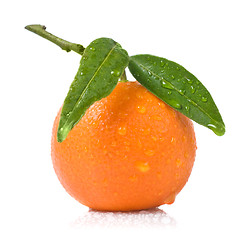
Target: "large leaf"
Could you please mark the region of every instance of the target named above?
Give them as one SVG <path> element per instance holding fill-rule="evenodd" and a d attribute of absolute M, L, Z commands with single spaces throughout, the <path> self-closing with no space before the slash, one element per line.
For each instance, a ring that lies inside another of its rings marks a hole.
<path fill-rule="evenodd" d="M 176 63 L 163 58 L 150 55 L 136 55 L 131 57 L 130 56 L 129 69 L 130 71 L 136 79 L 139 82 L 151 92 L 172 107 L 198 123 L 211 129 L 216 134 L 220 136 L 225 133 L 225 126 L 217 107 L 208 91 L 196 77 L 180 65 Z"/>
<path fill-rule="evenodd" d="M 95 102 L 109 95 L 117 84 L 119 78 L 120 78 L 128 64 L 129 58 L 127 53 L 118 43 L 111 39 L 105 38 L 99 38 L 101 39 L 94 40 L 85 50 L 82 58 L 80 62 L 80 66 L 74 80 L 71 85 L 63 106 L 59 123 L 57 138 L 59 142 L 62 142 L 67 136 L 69 132 L 74 126 L 83 116 L 88 108 Z"/>

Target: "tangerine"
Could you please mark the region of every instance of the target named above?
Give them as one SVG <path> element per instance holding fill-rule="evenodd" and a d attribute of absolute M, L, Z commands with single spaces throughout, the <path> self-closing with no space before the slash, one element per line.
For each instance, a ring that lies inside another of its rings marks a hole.
<path fill-rule="evenodd" d="M 120 82 L 110 95 L 96 102 L 90 107 L 82 118 L 74 127 L 62 143 L 57 142 L 57 132 L 60 115 L 60 110 L 55 120 L 53 128 L 51 147 L 51 153 L 54 169 L 61 183 L 68 193 L 81 203 L 93 209 L 105 211 L 125 211 L 146 209 L 173 203 L 176 196 L 185 185 L 191 173 L 195 158 L 196 150 L 196 141 L 192 121 L 166 104 L 147 90 L 137 82 Z"/>

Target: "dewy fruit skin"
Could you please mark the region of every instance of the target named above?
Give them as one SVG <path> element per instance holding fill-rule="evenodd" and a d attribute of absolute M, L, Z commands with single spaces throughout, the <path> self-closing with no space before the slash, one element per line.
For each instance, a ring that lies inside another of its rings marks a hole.
<path fill-rule="evenodd" d="M 91 106 L 83 117 L 62 143 L 57 142 L 56 136 L 59 114 L 54 123 L 52 139 L 52 158 L 55 171 L 60 181 L 69 194 L 83 204 L 97 210 L 114 211 L 124 211 L 145 209 L 155 207 L 160 205 L 173 203 L 175 198 L 187 181 L 191 172 L 195 157 L 196 143 L 192 122 L 186 117 L 173 109 L 152 94 L 137 82 L 119 83 L 111 94 Z"/>

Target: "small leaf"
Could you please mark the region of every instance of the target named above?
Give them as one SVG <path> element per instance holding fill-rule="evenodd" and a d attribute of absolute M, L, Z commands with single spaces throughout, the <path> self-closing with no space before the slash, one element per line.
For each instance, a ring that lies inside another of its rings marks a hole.
<path fill-rule="evenodd" d="M 74 80 L 71 85 L 63 106 L 59 123 L 57 138 L 59 142 L 62 142 L 67 136 L 69 132 L 74 126 L 83 116 L 88 108 L 95 102 L 109 95 L 117 84 L 119 78 L 120 78 L 128 64 L 129 58 L 127 53 L 118 43 L 111 39 L 105 38 L 101 38 L 92 42 L 85 50 L 82 58 L 80 62 L 80 66 Z"/>
<path fill-rule="evenodd" d="M 198 123 L 209 128 L 216 134 L 220 136 L 225 133 L 225 126 L 221 116 L 209 92 L 197 78 L 180 65 L 176 63 L 163 58 L 150 55 L 136 55 L 131 57 L 130 56 L 129 69 L 130 71 L 136 79 L 139 82 L 151 92 L 172 107 Z"/>

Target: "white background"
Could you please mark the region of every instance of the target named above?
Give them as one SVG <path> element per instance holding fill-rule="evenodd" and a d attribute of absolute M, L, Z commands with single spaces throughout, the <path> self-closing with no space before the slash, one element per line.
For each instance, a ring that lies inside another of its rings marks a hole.
<path fill-rule="evenodd" d="M 218 0 L 198 1 L 155 1 L 151 0 L 145 1 L 109 1 L 105 0 L 97 1 L 60 1 L 31 1 L 4 1 L 0 5 L 1 42 L 0 93 L 1 115 L 0 146 L 0 239 L 126 239 L 219 239 L 240 239 L 239 227 L 240 203 L 239 190 L 240 176 L 239 137 L 240 133 L 239 120 L 239 91 L 240 45 L 239 28 L 240 18 L 238 1 L 231 0 L 225 1 Z M 51 43 L 24 29 L 27 24 L 43 24 L 47 26 L 47 30 L 67 40 L 87 46 L 92 40 L 101 37 L 110 37 L 117 41 L 131 54 L 147 53 L 167 58 L 182 65 L 199 78 L 211 93 L 223 117 L 226 127 L 226 133 L 222 138 L 215 135 L 209 130 L 195 123 L 195 129 L 198 147 L 196 161 L 188 183 L 178 196 L 174 204 L 161 206 L 162 211 L 119 214 L 91 212 L 68 195 L 58 181 L 51 164 L 50 151 L 51 128 L 56 114 L 63 101 L 78 68 L 80 56 L 73 52 L 67 53 Z"/>

